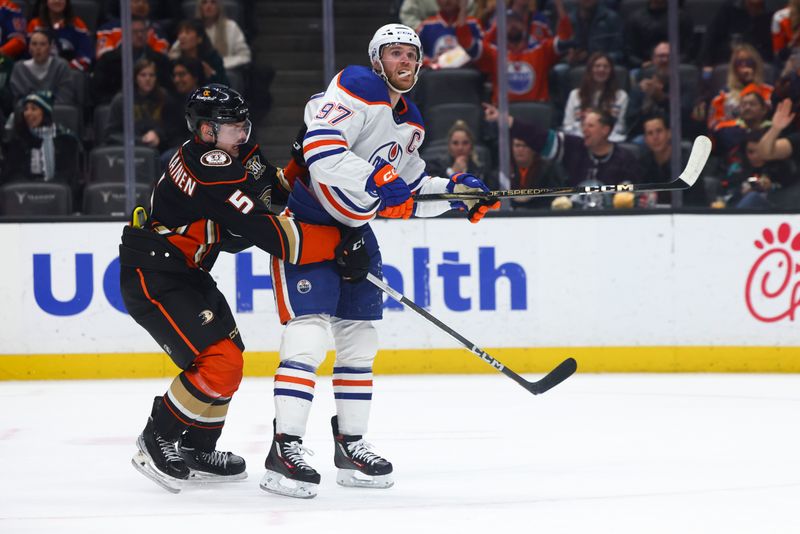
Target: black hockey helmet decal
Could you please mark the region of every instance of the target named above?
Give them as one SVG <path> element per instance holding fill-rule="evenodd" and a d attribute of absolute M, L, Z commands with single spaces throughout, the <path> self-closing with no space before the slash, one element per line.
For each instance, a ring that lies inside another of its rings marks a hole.
<path fill-rule="evenodd" d="M 199 122 L 207 121 L 216 125 L 228 123 L 234 123 L 248 120 L 249 116 L 248 106 L 241 95 L 237 91 L 222 84 L 209 84 L 196 89 L 189 97 L 186 105 L 185 114 L 189 131 L 199 135 Z"/>

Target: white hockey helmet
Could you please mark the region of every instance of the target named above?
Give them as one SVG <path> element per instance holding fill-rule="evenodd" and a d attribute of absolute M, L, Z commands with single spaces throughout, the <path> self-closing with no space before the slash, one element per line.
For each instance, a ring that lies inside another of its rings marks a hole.
<path fill-rule="evenodd" d="M 399 93 L 405 93 L 411 90 L 417 81 L 422 59 L 422 46 L 419 37 L 413 29 L 402 24 L 392 23 L 380 27 L 375 33 L 369 44 L 368 50 L 370 62 L 374 70 L 376 62 L 380 67 L 380 71 L 376 71 L 390 88 Z M 405 90 L 399 90 L 391 84 L 385 74 L 381 58 L 382 49 L 386 46 L 392 44 L 404 44 L 414 46 L 417 52 L 417 63 L 414 76 L 414 84 L 409 88 Z"/>

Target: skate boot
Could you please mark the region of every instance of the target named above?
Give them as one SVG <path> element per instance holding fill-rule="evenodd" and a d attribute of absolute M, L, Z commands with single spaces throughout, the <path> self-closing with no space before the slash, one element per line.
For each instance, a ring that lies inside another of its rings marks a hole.
<path fill-rule="evenodd" d="M 198 482 L 225 482 L 247 479 L 245 459 L 230 452 L 216 451 L 206 452 L 195 448 L 190 439 L 188 433 L 184 433 L 178 443 L 178 452 L 190 470 L 189 479 Z"/>
<path fill-rule="evenodd" d="M 176 450 L 175 443 L 163 438 L 155 431 L 152 417 L 150 417 L 144 431 L 139 436 L 136 443 L 139 450 L 132 459 L 133 466 L 144 475 L 165 489 L 173 493 L 179 493 L 182 488 L 182 481 L 189 477 L 190 471 L 186 464 Z"/>
<path fill-rule="evenodd" d="M 312 498 L 316 496 L 321 477 L 303 458 L 304 454 L 314 455 L 312 450 L 303 447 L 301 437 L 284 434 L 275 434 L 270 450 L 265 462 L 265 466 L 267 470 L 260 483 L 261 489 L 276 494 L 298 498 Z"/>
<path fill-rule="evenodd" d="M 333 416 L 331 421 L 335 443 L 334 463 L 338 469 L 337 482 L 340 486 L 351 487 L 388 488 L 393 485 L 392 473 L 393 469 L 392 464 L 388 461 L 370 450 L 372 445 L 364 441 L 360 435 L 343 435 L 339 433 L 337 416 Z"/>

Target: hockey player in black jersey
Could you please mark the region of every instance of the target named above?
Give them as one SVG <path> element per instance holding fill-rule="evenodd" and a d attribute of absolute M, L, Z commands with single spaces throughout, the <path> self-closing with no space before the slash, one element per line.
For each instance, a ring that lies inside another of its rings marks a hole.
<path fill-rule="evenodd" d="M 254 245 L 290 263 L 304 264 L 337 258 L 345 278 L 366 276 L 366 260 L 355 238 L 341 239 L 338 228 L 307 224 L 269 213 L 272 196 L 285 198 L 291 185 L 280 170 L 261 158 L 258 145 L 248 142 L 251 128 L 247 104 L 237 92 L 225 86 L 214 84 L 197 89 L 189 98 L 186 108 L 187 124 L 193 136 L 181 146 L 154 187 L 150 216 L 135 212 L 132 224 L 124 229 L 120 249 L 120 282 L 122 295 L 129 314 L 144 327 L 181 370 L 164 395 L 155 398 L 146 426 L 137 440 L 138 451 L 132 461 L 135 468 L 169 491 L 180 492 L 182 481 L 193 478 L 215 481 L 245 479 L 245 460 L 236 454 L 215 450 L 232 396 L 242 379 L 244 345 L 229 306 L 209 273 L 220 251 L 233 252 Z"/>

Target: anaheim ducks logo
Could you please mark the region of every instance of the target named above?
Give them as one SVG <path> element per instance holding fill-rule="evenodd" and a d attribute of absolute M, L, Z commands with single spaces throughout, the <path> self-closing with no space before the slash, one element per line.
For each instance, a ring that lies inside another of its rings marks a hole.
<path fill-rule="evenodd" d="M 209 310 L 204 310 L 198 314 L 198 318 L 202 319 L 201 327 L 209 323 L 213 320 L 214 316 L 213 312 Z"/>
<path fill-rule="evenodd" d="M 230 165 L 232 161 L 231 157 L 223 150 L 215 149 L 203 154 L 200 159 L 201 163 L 206 166 L 215 167 L 221 167 Z"/>

